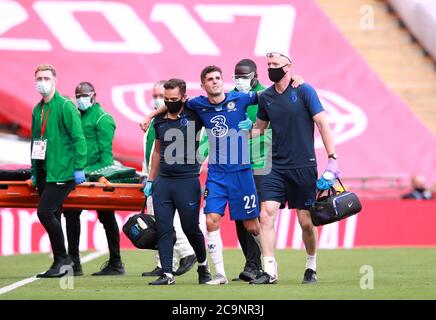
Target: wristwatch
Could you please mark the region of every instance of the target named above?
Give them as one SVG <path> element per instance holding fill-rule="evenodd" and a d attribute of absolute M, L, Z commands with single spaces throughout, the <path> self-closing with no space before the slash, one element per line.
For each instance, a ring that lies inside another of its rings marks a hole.
<path fill-rule="evenodd" d="M 337 160 L 338 156 L 336 153 L 332 153 L 328 155 L 328 158 L 331 159 Z"/>

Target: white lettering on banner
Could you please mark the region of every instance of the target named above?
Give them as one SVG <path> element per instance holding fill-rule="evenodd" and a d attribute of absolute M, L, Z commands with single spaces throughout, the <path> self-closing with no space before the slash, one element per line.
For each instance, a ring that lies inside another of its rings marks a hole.
<path fill-rule="evenodd" d="M 151 96 L 151 91 L 155 83 L 136 83 L 138 84 L 119 85 L 112 87 L 112 101 L 115 107 L 122 114 L 128 119 L 136 123 L 137 123 L 148 113 L 153 109 L 153 105 L 146 102 L 145 97 L 147 96 Z M 200 83 L 196 82 L 187 82 L 186 85 L 190 95 L 194 96 L 195 91 L 197 90 L 199 95 L 201 93 L 200 89 Z M 225 90 L 229 90 L 234 87 L 234 83 L 225 83 L 224 86 Z M 134 103 L 135 104 L 129 104 L 128 99 L 132 94 Z"/>
<path fill-rule="evenodd" d="M 0 255 L 27 254 L 34 252 L 46 253 L 51 252 L 51 247 L 49 237 L 40 223 L 35 210 L 19 209 L 0 209 Z M 275 227 L 276 236 L 277 236 L 276 248 L 281 249 L 288 248 L 288 238 L 291 237 L 292 241 L 290 245 L 292 249 L 304 249 L 304 245 L 302 239 L 302 232 L 296 216 L 295 210 L 284 209 L 278 211 Z M 94 249 L 107 251 L 107 245 L 106 235 L 103 226 L 98 220 L 96 212 L 84 210 L 81 215 L 81 226 L 80 249 L 82 251 Z M 319 249 L 332 249 L 340 247 L 339 240 L 340 236 L 338 223 L 320 227 Z M 344 237 L 342 248 L 352 248 L 354 245 L 354 240 L 357 220 L 356 215 L 345 220 Z M 116 213 L 115 217 L 120 230 L 124 224 L 133 213 L 129 214 L 120 214 Z M 206 235 L 206 216 L 200 211 L 200 228 Z M 65 236 L 65 219 L 63 216 L 61 221 Z M 223 231 L 222 236 L 226 238 L 226 232 Z M 15 243 L 17 243 L 17 247 L 15 250 Z M 15 232 L 16 228 L 19 232 Z"/>
<path fill-rule="evenodd" d="M 152 54 L 163 52 L 163 48 L 160 42 L 130 6 L 122 2 L 76 1 L 34 1 L 33 8 L 52 33 L 66 50 L 78 52 L 129 53 Z M 296 16 L 296 9 L 290 5 L 239 5 L 204 4 L 194 6 L 202 20 L 208 23 L 234 23 L 236 16 L 260 17 L 260 21 L 253 55 L 262 56 L 267 52 L 273 50 L 289 54 L 290 45 Z M 192 55 L 201 55 L 218 56 L 221 52 L 219 48 L 183 4 L 176 4 L 158 3 L 153 6 L 150 16 L 150 21 L 163 23 L 187 52 Z M 122 39 L 121 41 L 95 41 L 73 15 L 78 12 L 94 12 L 101 13 Z M 5 0 L 0 2 L 0 35 L 10 29 L 27 21 L 28 15 L 25 8 L 17 2 Z M 51 43 L 45 39 L 30 39 L 0 38 L 0 49 L 9 50 L 47 51 L 53 50 Z M 278 28 L 283 32 L 272 32 Z"/>
<path fill-rule="evenodd" d="M 352 248 L 354 247 L 355 233 L 357 224 L 358 216 L 359 215 L 354 215 L 350 217 L 348 217 L 345 221 L 345 229 L 343 245 L 344 248 Z"/>
<path fill-rule="evenodd" d="M 287 241 L 288 237 L 291 218 L 291 210 L 289 209 L 283 209 L 279 211 L 277 218 L 278 225 L 276 230 L 277 234 L 276 248 L 281 249 L 283 249 L 287 247 Z"/>
<path fill-rule="evenodd" d="M 51 252 L 51 245 L 49 237 L 47 233 L 44 233 L 42 237 L 40 239 L 38 248 L 40 253 L 47 253 Z M 22 254 L 21 252 L 18 253 Z"/>
<path fill-rule="evenodd" d="M 365 114 L 360 107 L 352 103 L 343 97 L 331 91 L 317 89 L 317 94 L 318 93 L 323 106 L 329 116 L 330 121 L 333 125 L 332 129 L 335 136 L 335 144 L 341 144 L 363 133 L 367 127 L 368 120 Z M 320 136 L 317 136 L 315 140 L 315 148 L 324 148 L 322 140 Z"/>
<path fill-rule="evenodd" d="M 14 219 L 13 214 L 10 210 L 6 209 L 0 211 L 1 234 L 0 244 L 1 243 L 1 255 L 14 255 Z"/>
<path fill-rule="evenodd" d="M 81 229 L 81 233 L 79 247 L 80 251 L 84 251 L 88 250 L 88 241 L 90 232 L 89 227 L 89 222 L 94 222 L 96 219 L 96 214 L 87 210 L 83 210 L 80 219 Z"/>
<path fill-rule="evenodd" d="M 279 211 L 277 218 L 276 229 L 277 239 L 276 248 L 282 249 L 287 247 L 287 241 L 290 223 L 292 220 L 291 215 L 295 215 L 293 226 L 293 230 L 291 246 L 294 249 L 304 249 L 304 244 L 302 240 L 302 230 L 297 218 L 295 210 L 290 211 L 290 214 L 287 214 L 288 209 L 283 209 Z M 339 247 L 339 225 L 336 221 L 336 223 L 326 225 L 321 228 L 320 231 L 318 246 L 321 249 L 335 249 Z M 345 220 L 344 236 L 342 248 L 354 248 L 355 233 L 357 222 L 357 215 L 353 215 Z M 288 216 L 290 217 L 286 219 L 282 218 Z M 283 227 L 282 224 L 286 224 Z"/>
<path fill-rule="evenodd" d="M 202 19 L 207 22 L 218 23 L 234 23 L 235 16 L 261 17 L 255 45 L 254 54 L 257 56 L 264 56 L 267 52 L 274 51 L 281 52 L 289 55 L 289 46 L 291 42 L 296 15 L 296 11 L 294 7 L 290 5 L 205 5 L 201 4 L 194 7 Z M 276 32 L 273 30 L 280 30 L 280 32 Z"/>
<path fill-rule="evenodd" d="M 300 249 L 304 248 L 302 238 L 302 230 L 297 217 L 295 217 L 294 222 L 293 234 L 292 241 L 292 245 L 291 245 L 293 249 Z M 294 209 L 293 211 L 296 216 L 296 213 Z"/>
<path fill-rule="evenodd" d="M 164 24 L 181 44 L 190 55 L 206 55 L 217 56 L 221 54 L 219 49 L 208 35 L 182 4 L 155 4 L 151 13 L 150 20 L 154 22 L 160 22 Z"/>
<path fill-rule="evenodd" d="M 104 228 L 102 224 L 100 223 L 95 223 L 93 231 L 93 242 L 96 250 L 101 251 L 107 251 L 108 249 L 108 245 L 106 240 Z"/>
<path fill-rule="evenodd" d="M 339 225 L 337 222 L 335 223 L 328 224 L 323 226 L 319 237 L 319 248 L 324 249 L 334 249 L 338 248 L 339 242 L 338 237 L 339 239 Z"/>
<path fill-rule="evenodd" d="M 28 15 L 25 9 L 18 3 L 14 1 L 4 0 L 0 2 L 0 36 L 12 28 L 28 20 Z M 53 50 L 49 40 L 21 38 L 22 39 L 14 38 L 0 37 L 0 50 L 46 51 Z"/>
<path fill-rule="evenodd" d="M 20 254 L 32 253 L 32 242 L 33 232 L 32 227 L 34 223 L 39 223 L 39 219 L 36 211 L 18 210 L 19 224 L 19 244 L 18 249 Z"/>
<path fill-rule="evenodd" d="M 158 40 L 139 17 L 133 9 L 129 6 L 120 2 L 75 1 L 38 1 L 33 4 L 34 9 L 39 15 L 43 21 L 66 49 L 73 51 L 82 52 L 133 53 L 153 54 L 161 52 L 163 48 Z M 77 12 L 97 12 L 101 13 L 122 38 L 122 41 L 99 41 L 93 40 L 79 22 L 73 15 Z"/>
<path fill-rule="evenodd" d="M 333 124 L 332 129 L 335 135 L 335 143 L 339 145 L 358 136 L 364 132 L 367 127 L 367 117 L 360 107 L 352 103 L 343 97 L 333 92 L 325 90 L 317 90 L 321 101 L 329 117 L 330 122 Z M 117 85 L 112 88 L 112 102 L 116 109 L 128 119 L 138 124 L 147 113 L 149 113 L 154 107 L 146 102 L 145 97 L 150 96 L 154 83 L 137 83 L 139 84 L 121 85 Z M 187 89 L 193 96 L 203 94 L 200 90 L 200 83 L 194 82 L 187 82 Z M 324 148 L 322 140 L 318 133 L 315 139 L 315 148 Z M 234 83 L 225 83 L 224 88 L 228 90 L 234 87 Z M 129 96 L 133 96 L 132 103 L 129 103 Z"/>

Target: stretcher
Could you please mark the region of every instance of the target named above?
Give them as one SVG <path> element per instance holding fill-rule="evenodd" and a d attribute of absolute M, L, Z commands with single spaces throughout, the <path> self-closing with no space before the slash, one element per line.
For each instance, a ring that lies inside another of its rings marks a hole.
<path fill-rule="evenodd" d="M 145 198 L 142 184 L 110 183 L 86 182 L 76 186 L 74 190 L 70 193 L 64 202 L 63 208 L 68 209 L 109 210 L 136 211 L 140 211 L 143 206 Z M 39 196 L 37 190 L 27 181 L 0 181 L 0 207 L 9 208 L 37 208 L 39 201 Z"/>

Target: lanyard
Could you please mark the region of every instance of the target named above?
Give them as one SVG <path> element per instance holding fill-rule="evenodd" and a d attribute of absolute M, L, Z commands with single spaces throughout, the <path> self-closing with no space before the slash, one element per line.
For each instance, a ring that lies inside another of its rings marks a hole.
<path fill-rule="evenodd" d="M 45 105 L 43 105 L 41 115 L 41 139 L 43 138 L 46 128 L 47 121 L 49 116 L 50 109 L 47 110 L 45 120 L 44 117 L 44 113 Z M 44 118 L 44 122 L 43 120 Z"/>

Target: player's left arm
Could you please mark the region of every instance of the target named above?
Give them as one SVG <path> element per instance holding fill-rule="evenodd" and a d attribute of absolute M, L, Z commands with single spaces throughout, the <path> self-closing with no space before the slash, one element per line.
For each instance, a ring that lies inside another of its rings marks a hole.
<path fill-rule="evenodd" d="M 319 131 L 324 145 L 326 150 L 328 156 L 329 155 L 336 152 L 335 151 L 334 137 L 328 121 L 327 115 L 325 111 L 322 111 L 313 116 L 313 119 Z"/>

